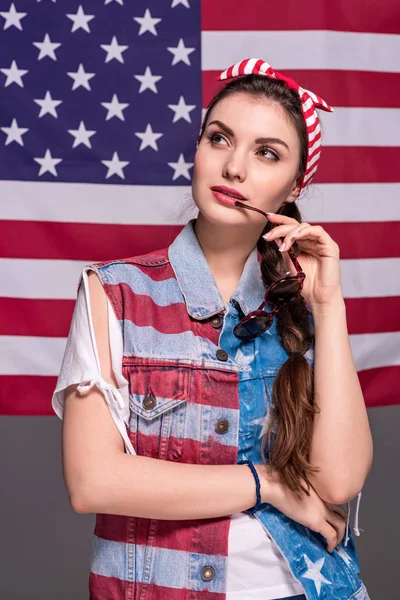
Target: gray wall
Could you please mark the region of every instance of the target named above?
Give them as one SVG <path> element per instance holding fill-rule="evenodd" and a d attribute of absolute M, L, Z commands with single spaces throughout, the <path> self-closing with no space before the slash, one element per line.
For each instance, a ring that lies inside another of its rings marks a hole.
<path fill-rule="evenodd" d="M 0 600 L 85 600 L 89 598 L 88 587 L 89 557 L 95 516 L 77 514 L 70 507 L 62 476 L 61 457 L 61 421 L 55 416 L 43 417 L 0 417 L 0 474 L 2 483 L 0 505 L 1 524 L 0 569 Z M 398 553 L 399 519 L 398 514 L 400 485 L 396 467 L 400 461 L 400 406 L 369 409 L 369 417 L 374 439 L 374 463 L 364 489 L 360 507 L 359 526 L 364 530 L 356 541 L 361 563 L 361 575 L 368 588 L 372 600 L 394 600 L 400 597 L 397 580 L 399 565 Z M 353 516 L 356 503 L 352 503 Z"/>

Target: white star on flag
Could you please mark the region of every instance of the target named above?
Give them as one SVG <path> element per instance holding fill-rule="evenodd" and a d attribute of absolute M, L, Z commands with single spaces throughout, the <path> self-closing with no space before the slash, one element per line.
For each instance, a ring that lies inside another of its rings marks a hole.
<path fill-rule="evenodd" d="M 5 30 L 12 26 L 14 26 L 18 29 L 22 31 L 23 29 L 20 21 L 28 14 L 26 13 L 19 13 L 17 12 L 14 4 L 12 3 L 9 8 L 8 12 L 0 12 L 0 14 L 5 20 L 4 27 L 3 25 L 3 30 Z"/>
<path fill-rule="evenodd" d="M 5 68 L 1 69 L 0 70 L 3 73 L 7 76 L 5 83 L 5 87 L 7 87 L 13 83 L 15 83 L 21 87 L 25 87 L 23 83 L 22 78 L 28 71 L 28 70 L 19 69 L 15 60 L 13 60 L 9 69 Z"/>
<path fill-rule="evenodd" d="M 106 120 L 116 117 L 123 121 L 126 119 L 123 114 L 123 110 L 124 110 L 130 105 L 127 103 L 121 103 L 119 102 L 117 94 L 113 94 L 111 102 L 102 102 L 101 105 L 107 109 Z"/>
<path fill-rule="evenodd" d="M 39 176 L 43 175 L 44 173 L 49 172 L 55 176 L 57 176 L 57 172 L 55 166 L 59 164 L 63 159 L 53 158 L 49 149 L 47 149 L 44 158 L 33 158 L 37 163 L 41 165 L 40 171 L 39 172 Z"/>
<path fill-rule="evenodd" d="M 259 352 L 259 350 L 255 351 L 255 353 L 247 356 L 244 354 L 240 348 L 238 348 L 235 356 L 234 359 L 236 363 L 239 367 L 241 371 L 250 371 L 252 370 L 250 366 L 251 363 Z"/>
<path fill-rule="evenodd" d="M 44 99 L 34 99 L 34 102 L 38 104 L 42 108 L 39 114 L 39 118 L 43 117 L 46 114 L 50 114 L 56 118 L 58 118 L 58 113 L 57 115 L 56 107 L 60 105 L 63 102 L 60 100 L 53 100 L 49 91 L 47 91 Z"/>
<path fill-rule="evenodd" d="M 91 144 L 90 139 L 96 132 L 95 130 L 86 130 L 85 125 L 83 121 L 81 121 L 78 130 L 67 130 L 74 138 L 73 148 L 81 144 L 83 144 L 89 148 L 92 148 Z"/>
<path fill-rule="evenodd" d="M 313 563 L 307 555 L 303 554 L 308 569 L 302 577 L 309 579 L 314 581 L 317 591 L 319 597 L 321 589 L 321 584 L 324 583 L 328 585 L 332 585 L 332 583 L 323 576 L 321 572 L 326 558 L 322 558 Z"/>
<path fill-rule="evenodd" d="M 190 0 L 172 0 L 171 8 L 173 8 L 181 4 L 182 5 L 187 8 L 190 8 L 189 1 Z"/>
<path fill-rule="evenodd" d="M 78 72 L 70 72 L 66 73 L 75 81 L 73 85 L 72 90 L 74 90 L 81 86 L 90 91 L 92 90 L 88 81 L 96 75 L 93 73 L 86 73 L 84 69 L 82 62 L 78 68 Z"/>
<path fill-rule="evenodd" d="M 149 9 L 147 8 L 143 17 L 134 17 L 133 19 L 141 25 L 140 29 L 138 33 L 139 36 L 148 31 L 149 32 L 156 36 L 158 35 L 156 30 L 155 25 L 159 23 L 162 19 L 158 18 L 154 18 L 152 17 Z"/>
<path fill-rule="evenodd" d="M 351 561 L 350 557 L 341 545 L 337 545 L 336 549 L 338 553 L 347 565 L 350 565 Z"/>
<path fill-rule="evenodd" d="M 16 119 L 13 119 L 10 127 L 2 127 L 1 129 L 7 136 L 5 143 L 6 146 L 12 142 L 16 142 L 22 146 L 24 145 L 22 138 L 22 134 L 23 135 L 30 129 L 26 128 L 18 128 L 18 124 Z"/>
<path fill-rule="evenodd" d="M 261 425 L 261 431 L 259 435 L 259 439 L 261 439 L 266 433 L 269 425 L 270 417 L 270 413 L 267 413 L 265 416 L 254 420 L 251 422 L 257 425 Z"/>
<path fill-rule="evenodd" d="M 47 56 L 51 58 L 56 61 L 57 59 L 55 54 L 55 50 L 61 46 L 61 43 L 53 43 L 47 33 L 44 38 L 43 42 L 33 42 L 33 45 L 39 49 L 40 51 L 38 58 L 38 60 L 42 60 L 43 58 Z"/>
<path fill-rule="evenodd" d="M 124 60 L 122 54 L 124 52 L 130 47 L 126 45 L 118 45 L 118 42 L 116 36 L 113 36 L 111 43 L 108 45 L 101 45 L 101 48 L 107 52 L 107 55 L 105 61 L 107 63 L 113 59 L 117 59 L 120 63 L 124 63 Z"/>
<path fill-rule="evenodd" d="M 168 105 L 168 107 L 175 112 L 173 120 L 173 124 L 177 121 L 182 118 L 188 122 L 188 123 L 192 123 L 189 113 L 196 108 L 196 105 L 187 105 L 183 96 L 180 96 L 179 101 L 177 105 Z"/>
<path fill-rule="evenodd" d="M 134 75 L 135 78 L 141 82 L 141 86 L 138 93 L 141 93 L 147 89 L 149 89 L 157 94 L 158 92 L 155 83 L 163 78 L 160 76 L 154 76 L 152 75 L 150 67 L 146 67 L 144 75 Z"/>
<path fill-rule="evenodd" d="M 100 161 L 108 168 L 107 176 L 106 174 L 106 179 L 115 174 L 125 180 L 125 176 L 123 170 L 129 163 L 129 161 L 122 161 L 120 160 L 117 152 L 114 152 L 113 156 L 111 160 L 104 160 Z"/>
<path fill-rule="evenodd" d="M 172 67 L 176 64 L 181 61 L 190 66 L 191 66 L 189 55 L 190 54 L 195 51 L 195 48 L 186 48 L 183 39 L 181 38 L 179 42 L 177 47 L 168 47 L 167 50 L 171 52 L 174 56 L 172 63 Z"/>
<path fill-rule="evenodd" d="M 83 10 L 82 6 L 79 6 L 76 14 L 68 14 L 66 15 L 69 19 L 73 21 L 71 32 L 74 32 L 81 28 L 85 30 L 86 32 L 90 33 L 90 29 L 88 23 L 96 17 L 93 15 L 86 15 Z"/>
<path fill-rule="evenodd" d="M 158 152 L 158 148 L 156 140 L 164 135 L 161 133 L 154 133 L 149 122 L 146 127 L 146 131 L 143 133 L 135 132 L 135 135 L 140 138 L 142 142 L 139 149 L 141 151 L 145 148 L 149 146 Z"/>
<path fill-rule="evenodd" d="M 105 0 L 105 5 L 109 4 L 114 1 L 112 0 Z M 123 5 L 123 0 L 115 0 L 118 4 Z"/>
<path fill-rule="evenodd" d="M 189 180 L 191 179 L 189 172 L 189 170 L 193 165 L 194 163 L 185 162 L 184 155 L 181 153 L 179 157 L 178 162 L 172 163 L 168 163 L 168 166 L 175 170 L 173 180 L 177 179 L 180 176 L 182 176 Z"/>

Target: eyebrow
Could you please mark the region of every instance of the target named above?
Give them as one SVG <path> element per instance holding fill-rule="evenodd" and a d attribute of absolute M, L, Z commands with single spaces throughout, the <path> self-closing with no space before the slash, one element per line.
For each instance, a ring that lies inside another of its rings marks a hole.
<path fill-rule="evenodd" d="M 268 137 L 262 137 L 255 139 L 255 144 L 263 144 L 272 143 L 279 144 L 290 150 L 288 145 L 282 140 L 278 138 Z M 234 132 L 225 124 L 218 120 L 214 120 L 209 123 L 207 127 L 211 126 L 213 124 L 217 125 L 229 135 L 234 138 Z"/>

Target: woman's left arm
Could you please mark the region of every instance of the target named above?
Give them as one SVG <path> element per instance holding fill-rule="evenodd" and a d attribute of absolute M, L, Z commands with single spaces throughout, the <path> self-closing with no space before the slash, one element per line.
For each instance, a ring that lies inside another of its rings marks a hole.
<path fill-rule="evenodd" d="M 314 429 L 309 462 L 320 468 L 319 472 L 308 477 L 310 482 L 324 501 L 334 504 L 342 504 L 354 498 L 361 490 L 371 467 L 373 455 L 373 445 L 366 407 L 352 354 L 347 327 L 345 302 L 341 295 L 329 305 L 310 307 L 313 315 L 315 331 L 314 364 L 314 400 L 319 409 L 314 418 Z"/>
<path fill-rule="evenodd" d="M 278 213 L 268 213 L 268 217 L 275 226 L 266 238 L 270 242 L 274 242 L 282 249 L 288 251 L 296 241 L 300 251 L 296 257 L 306 275 L 303 285 L 302 293 L 312 313 L 315 330 L 314 365 L 314 399 L 319 411 L 314 418 L 314 428 L 309 460 L 321 470 L 317 473 L 308 475 L 310 482 L 323 500 L 332 504 L 341 504 L 355 497 L 360 492 L 371 466 L 373 454 L 373 447 L 367 412 L 351 349 L 347 326 L 345 302 L 343 296 L 340 269 L 340 253 L 339 246 L 320 225 L 312 225 Z M 283 256 L 287 270 L 295 271 L 288 255 L 284 252 Z M 281 248 L 282 237 L 285 245 Z"/>

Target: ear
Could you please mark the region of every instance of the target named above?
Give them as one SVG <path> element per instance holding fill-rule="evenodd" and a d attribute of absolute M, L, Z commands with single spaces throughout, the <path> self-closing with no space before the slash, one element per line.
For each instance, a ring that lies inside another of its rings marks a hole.
<path fill-rule="evenodd" d="M 292 202 L 296 201 L 300 193 L 300 185 L 297 185 L 292 189 L 288 198 L 287 197 L 287 202 Z"/>

